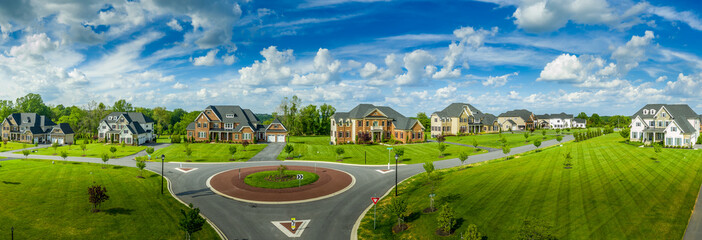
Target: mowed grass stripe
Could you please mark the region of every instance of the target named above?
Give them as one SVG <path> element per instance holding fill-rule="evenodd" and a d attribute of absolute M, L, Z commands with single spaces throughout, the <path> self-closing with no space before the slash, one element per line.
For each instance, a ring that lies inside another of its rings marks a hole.
<path fill-rule="evenodd" d="M 553 224 L 556 235 L 561 239 L 678 239 L 682 237 L 702 179 L 702 161 L 698 161 L 702 155 L 700 151 L 665 149 L 659 155 L 659 164 L 649 158 L 655 154 L 651 148 L 639 148 L 623 143 L 618 134 L 611 134 L 582 142 L 566 144 L 562 147 L 551 148 L 508 161 L 498 160 L 462 171 L 448 170 L 436 192 L 438 198 L 457 193 L 457 200 L 451 203 L 463 223 L 457 231 L 462 233 L 469 224 L 474 223 L 491 239 L 514 239 L 523 219 L 527 217 L 537 217 Z M 400 186 L 400 193 L 410 201 L 410 212 L 416 212 L 429 206 L 426 195 L 430 187 L 419 184 L 424 181 L 417 177 Z M 412 236 L 421 239 L 433 239 L 437 214 L 420 214 L 409 222 L 410 230 L 395 237 Z M 388 229 L 393 222 L 384 215 L 379 223 L 379 230 L 372 231 L 372 216 L 363 218 L 359 235 L 362 239 L 394 238 Z M 572 152 L 574 169 L 563 169 L 563 156 L 564 152 Z M 379 208 L 387 204 L 388 199 L 382 199 Z"/>

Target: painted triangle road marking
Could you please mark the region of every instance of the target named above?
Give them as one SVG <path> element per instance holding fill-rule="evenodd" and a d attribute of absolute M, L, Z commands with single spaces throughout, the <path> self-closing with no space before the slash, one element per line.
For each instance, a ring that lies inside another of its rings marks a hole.
<path fill-rule="evenodd" d="M 390 173 L 391 172 L 396 171 L 393 169 L 388 170 L 386 169 L 380 169 L 376 170 L 376 171 L 382 174 Z"/>
<path fill-rule="evenodd" d="M 184 173 L 192 172 L 193 171 L 199 169 L 197 168 L 175 168 L 175 169 Z"/>
<path fill-rule="evenodd" d="M 271 221 L 272 224 L 281 231 L 287 236 L 291 238 L 294 238 L 301 237 L 302 234 L 311 220 L 295 220 L 295 223 L 296 227 L 294 231 L 292 228 L 292 224 L 290 220 L 286 221 Z"/>

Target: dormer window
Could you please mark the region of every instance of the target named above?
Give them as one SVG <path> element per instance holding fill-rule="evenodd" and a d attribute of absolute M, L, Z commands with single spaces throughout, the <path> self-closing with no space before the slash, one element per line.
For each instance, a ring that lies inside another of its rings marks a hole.
<path fill-rule="evenodd" d="M 655 114 L 656 110 L 652 109 L 650 109 L 650 114 L 653 115 Z"/>
<path fill-rule="evenodd" d="M 644 115 L 648 115 L 649 113 L 648 109 L 644 109 L 643 112 Z"/>
<path fill-rule="evenodd" d="M 234 114 L 228 114 L 227 113 L 226 118 L 234 118 Z"/>

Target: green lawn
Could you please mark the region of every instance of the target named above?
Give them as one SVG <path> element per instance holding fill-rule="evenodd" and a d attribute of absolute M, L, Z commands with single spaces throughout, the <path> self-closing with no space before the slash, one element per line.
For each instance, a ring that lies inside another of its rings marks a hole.
<path fill-rule="evenodd" d="M 7 142 L 7 144 L 0 142 L 2 145 L 2 147 L 0 147 L 0 152 L 3 152 L 15 150 L 25 148 L 34 147 L 34 145 L 32 144 L 28 144 L 16 142 Z"/>
<path fill-rule="evenodd" d="M 364 154 L 367 154 L 367 164 L 388 164 L 388 146 L 378 145 L 357 145 L 353 144 L 341 145 L 329 145 L 330 136 L 324 136 L 302 137 L 295 136 L 291 136 L 288 144 L 292 145 L 294 149 L 292 155 L 297 158 L 294 159 L 320 161 L 335 161 L 339 158 L 335 152 L 338 147 L 343 148 L 345 152 L 343 155 L 343 163 L 364 164 Z M 454 158 L 458 157 L 459 153 L 464 151 L 472 155 L 484 153 L 488 151 L 482 150 L 476 151 L 476 149 L 468 147 L 446 144 L 447 148 L 444 152 L 444 158 L 439 158 L 440 153 L 438 149 L 438 143 L 421 143 L 417 144 L 397 145 L 392 148 L 400 147 L 405 149 L 405 153 L 400 162 L 406 164 L 417 163 Z M 278 157 L 279 160 L 283 160 L 289 155 L 283 151 Z M 394 152 L 392 155 L 392 163 L 394 163 Z"/>
<path fill-rule="evenodd" d="M 91 157 L 100 158 L 105 152 L 113 158 L 113 154 L 108 150 L 112 147 L 115 147 L 117 150 L 114 155 L 115 158 L 123 157 L 135 154 L 147 148 L 143 146 L 135 146 L 125 145 L 123 148 L 121 145 L 117 144 L 91 143 L 93 144 L 87 144 L 86 147 L 85 153 L 81 150 L 80 145 L 66 145 L 58 147 L 55 152 L 53 147 L 38 149 L 30 155 L 52 155 L 56 154 L 58 157 L 62 151 L 66 151 L 69 156 L 81 157 L 85 154 L 85 157 Z M 20 151 L 15 154 L 22 154 Z"/>
<path fill-rule="evenodd" d="M 229 146 L 237 146 L 238 149 L 234 157 L 236 161 L 246 161 L 255 155 L 268 145 L 264 144 L 253 144 L 246 146 L 246 152 L 241 144 L 209 143 L 193 143 L 188 145 L 192 151 L 191 157 L 187 158 L 184 144 L 173 144 L 170 146 L 159 150 L 154 153 L 153 156 L 157 156 L 166 155 L 166 161 L 173 162 L 184 162 L 187 160 L 194 162 L 228 162 L 232 157 L 229 153 Z"/>
<path fill-rule="evenodd" d="M 472 146 L 474 139 L 478 141 L 479 146 L 494 148 L 502 148 L 502 142 L 499 142 L 500 138 L 499 134 L 495 133 L 496 134 L 487 134 L 464 136 L 447 136 L 445 139 L 446 142 L 451 142 L 465 144 Z M 506 132 L 501 134 L 507 139 L 507 146 L 511 148 L 527 145 L 533 144 L 533 140 L 539 139 L 545 141 L 556 138 L 555 131 L 552 135 L 547 133 L 546 140 L 540 131 L 536 131 L 528 137 L 528 142 L 525 140 L 523 132 L 513 133 Z"/>
<path fill-rule="evenodd" d="M 684 233 L 702 181 L 702 151 L 665 149 L 658 156 L 660 163 L 653 160 L 656 155 L 652 148 L 640 148 L 623 143 L 618 132 L 582 142 L 566 144 L 562 147 L 553 147 L 510 160 L 496 160 L 463 170 L 450 169 L 441 174 L 441 179 L 436 190 L 436 206 L 451 204 L 461 222 L 456 233 L 464 232 L 469 224 L 474 224 L 490 239 L 515 239 L 524 218 L 531 217 L 541 219 L 553 225 L 554 234 L 560 239 L 681 239 Z M 422 174 L 411 178 L 400 186 L 400 195 L 409 202 L 408 230 L 396 236 L 400 238 L 435 239 L 438 212 L 427 214 L 420 211 L 428 207 L 430 187 L 426 182 L 426 175 Z M 364 217 L 359 232 L 360 239 L 393 239 L 390 227 L 395 221 L 381 211 L 393 196 L 387 198 L 381 200 L 378 207 L 379 219 L 377 230 L 373 231 L 373 216 L 372 211 Z M 563 154 L 567 152 L 573 153 L 573 169 L 563 169 Z"/>
<path fill-rule="evenodd" d="M 277 182 L 268 180 L 269 177 L 274 177 L 279 175 L 278 171 L 272 170 L 274 171 L 266 171 L 258 172 L 251 174 L 247 175 L 244 181 L 247 184 L 251 186 L 263 188 L 276 189 L 289 188 L 302 186 L 313 183 L 318 180 L 319 176 L 314 173 L 304 171 L 288 170 L 285 171 L 285 174 L 290 180 Z M 303 174 L 303 179 L 298 181 L 296 177 L 299 174 Z"/>
<path fill-rule="evenodd" d="M 178 227 L 178 222 L 181 217 L 180 210 L 187 208 L 167 193 L 160 195 L 160 176 L 147 171 L 143 172 L 146 179 L 136 178 L 138 170 L 134 168 L 116 167 L 111 166 L 106 169 L 97 164 L 58 161 L 53 165 L 52 161 L 32 160 L 12 160 L 3 162 L 0 171 L 0 206 L 4 206 L 0 212 L 0 224 L 3 237 L 9 236 L 9 227 L 15 227 L 14 235 L 16 239 L 184 239 L 184 234 Z M 101 212 L 91 214 L 91 205 L 88 200 L 88 188 L 93 182 L 104 185 L 110 198 L 100 206 Z M 207 223 L 202 230 L 194 235 L 192 239 L 219 239 L 216 233 Z"/>

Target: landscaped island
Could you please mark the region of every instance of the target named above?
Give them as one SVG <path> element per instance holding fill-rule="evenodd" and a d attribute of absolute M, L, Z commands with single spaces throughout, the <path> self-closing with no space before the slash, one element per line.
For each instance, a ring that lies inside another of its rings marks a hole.
<path fill-rule="evenodd" d="M 179 227 L 179 221 L 182 216 L 180 210 L 187 207 L 174 199 L 167 191 L 165 195 L 160 195 L 161 177 L 145 170 L 144 179 L 139 178 L 139 169 L 116 166 L 110 166 L 103 170 L 103 164 L 94 164 L 73 162 L 34 160 L 11 160 L 1 162 L 0 173 L 0 206 L 4 206 L 0 212 L 0 224 L 4 229 L 0 232 L 9 234 L 8 230 L 14 226 L 14 239 L 183 239 L 185 234 Z M 98 183 L 106 188 L 109 199 L 99 206 L 100 212 L 91 213 L 92 206 L 89 202 L 88 187 Z M 219 239 L 213 228 L 206 224 L 202 230 L 193 234 L 193 239 Z"/>
<path fill-rule="evenodd" d="M 414 237 L 435 239 L 443 206 L 451 206 L 454 214 L 453 236 L 465 235 L 470 224 L 475 224 L 481 233 L 491 239 L 516 239 L 525 225 L 552 226 L 551 231 L 557 239 L 680 239 L 685 231 L 702 179 L 699 170 L 702 166 L 702 151 L 678 149 L 665 149 L 657 154 L 653 148 L 641 148 L 624 143 L 618 132 L 580 142 L 575 142 L 547 148 L 538 153 L 529 153 L 511 160 L 498 159 L 465 169 L 455 168 L 434 172 L 435 207 L 440 210 L 432 213 L 422 213 L 429 205 L 429 195 L 433 190 L 425 172 L 400 183 L 399 196 L 407 202 L 407 209 L 404 214 L 409 230 L 396 234 L 393 238 Z M 391 194 L 378 203 L 378 227 L 373 231 L 373 212 L 364 215 L 358 234 L 360 239 L 392 239 L 391 226 L 397 224 L 399 218 L 390 215 L 389 205 L 395 197 Z M 572 160 L 565 160 L 567 152 L 572 156 Z"/>
<path fill-rule="evenodd" d="M 287 168 L 282 165 L 278 170 L 272 171 L 263 171 L 250 174 L 243 181 L 248 185 L 256 187 L 264 188 L 277 189 L 297 187 L 313 183 L 320 178 L 317 174 L 305 171 L 286 170 Z M 303 179 L 299 180 L 297 178 L 298 173 L 303 175 Z"/>
<path fill-rule="evenodd" d="M 245 147 L 245 148 L 240 144 L 210 143 L 193 143 L 187 144 L 187 147 L 191 149 L 191 155 L 187 156 L 186 144 L 183 143 L 179 144 L 175 144 L 157 151 L 152 156 L 152 160 L 160 160 L 160 155 L 166 155 L 165 161 L 170 162 L 184 162 L 188 161 L 197 162 L 227 162 L 232 160 L 241 161 L 246 161 L 255 155 L 268 145 L 264 144 L 252 144 Z M 230 154 L 229 148 L 233 146 L 237 148 L 235 155 Z"/>

